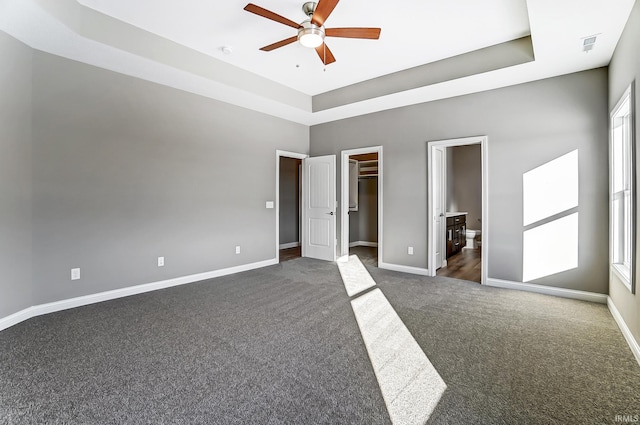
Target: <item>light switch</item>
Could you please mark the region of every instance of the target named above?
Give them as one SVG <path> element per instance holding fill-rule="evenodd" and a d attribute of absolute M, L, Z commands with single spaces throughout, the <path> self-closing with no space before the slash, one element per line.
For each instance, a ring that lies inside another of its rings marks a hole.
<path fill-rule="evenodd" d="M 274 207 L 274 201 L 267 201 L 266 204 L 266 208 L 269 209 L 273 209 Z"/>

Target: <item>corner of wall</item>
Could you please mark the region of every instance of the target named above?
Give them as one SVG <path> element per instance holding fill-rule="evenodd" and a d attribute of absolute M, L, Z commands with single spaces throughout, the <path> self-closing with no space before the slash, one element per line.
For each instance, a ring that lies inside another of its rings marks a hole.
<path fill-rule="evenodd" d="M 0 72 L 0 144 L 3 152 L 0 158 L 0 197 L 3 201 L 3 207 L 0 212 L 0 231 L 3 241 L 0 251 L 0 268 L 2 275 L 0 282 L 0 316 L 10 315 L 31 306 L 33 301 L 32 258 L 32 223 L 33 201 L 32 174 L 33 153 L 32 144 L 33 95 L 33 49 L 3 32 L 0 32 L 0 57 L 11 66 L 1 67 Z"/>

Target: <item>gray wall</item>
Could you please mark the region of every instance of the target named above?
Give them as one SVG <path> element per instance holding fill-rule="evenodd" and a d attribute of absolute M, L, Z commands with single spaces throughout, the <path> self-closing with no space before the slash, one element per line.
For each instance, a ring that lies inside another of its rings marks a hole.
<path fill-rule="evenodd" d="M 300 174 L 299 167 L 301 163 L 300 159 L 285 157 L 280 157 L 280 163 L 279 196 L 279 212 L 280 216 L 279 227 L 279 245 L 296 242 L 300 242 L 299 233 L 299 229 L 300 191 Z"/>
<path fill-rule="evenodd" d="M 195 95 L 39 52 L 34 52 L 33 95 L 33 113 L 34 275 L 36 304 L 275 258 L 275 209 L 265 209 L 265 201 L 275 200 L 275 149 L 307 153 L 309 136 L 307 127 Z M 69 270 L 74 267 L 81 267 L 82 280 L 71 282 Z M 157 256 L 165 256 L 166 267 L 157 268 Z M 241 245 L 241 255 L 235 255 L 235 245 Z"/>
<path fill-rule="evenodd" d="M 467 229 L 481 230 L 482 206 L 482 170 L 481 147 L 478 143 L 474 145 L 448 147 L 446 151 L 447 161 L 447 193 L 446 195 L 447 211 L 452 212 L 467 212 Z"/>
<path fill-rule="evenodd" d="M 358 178 L 358 211 L 352 211 L 349 215 L 349 242 L 359 241 L 372 242 L 378 242 L 377 185 L 378 181 L 376 177 Z"/>
<path fill-rule="evenodd" d="M 489 136 L 488 160 L 489 176 L 489 226 L 488 277 L 515 281 L 522 281 L 522 246 L 523 242 L 522 187 L 523 173 L 578 148 L 580 159 L 580 217 L 579 268 L 537 280 L 533 283 L 607 294 L 608 189 L 607 118 L 607 69 L 601 68 L 583 72 L 495 90 L 401 108 L 314 126 L 311 130 L 311 155 L 338 154 L 341 150 L 380 145 L 384 147 L 384 206 L 383 260 L 388 263 L 427 268 L 427 141 L 482 135 Z M 407 246 L 414 246 L 414 256 L 407 255 Z"/>
<path fill-rule="evenodd" d="M 0 69 L 0 267 L 2 274 L 0 281 L 0 319 L 32 305 L 32 249 L 31 216 L 32 212 L 31 165 L 31 94 L 32 88 L 31 79 L 32 53 L 31 49 L 0 31 L 0 55 L 2 62 Z"/>
<path fill-rule="evenodd" d="M 609 69 L 609 109 L 612 110 L 630 83 L 635 80 L 636 97 L 635 101 L 636 167 L 640 167 L 640 54 L 640 3 L 636 2 L 625 29 L 614 53 Z M 623 284 L 615 279 L 610 282 L 610 296 L 636 340 L 640 343 L 640 284 L 636 283 L 636 291 L 635 295 L 631 294 Z M 637 230 L 635 268 L 636 282 L 640 277 L 640 231 Z M 640 195 L 640 173 L 636 172 L 636 190 Z M 636 212 L 635 222 L 636 229 L 640 229 L 640 221 Z"/>

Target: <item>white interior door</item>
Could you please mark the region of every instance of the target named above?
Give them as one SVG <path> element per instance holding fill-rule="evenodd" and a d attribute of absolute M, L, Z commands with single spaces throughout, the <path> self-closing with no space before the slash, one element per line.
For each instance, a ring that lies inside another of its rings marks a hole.
<path fill-rule="evenodd" d="M 433 218 L 434 222 L 433 224 L 434 234 L 436 238 L 435 255 L 435 264 L 437 269 L 442 267 L 446 258 L 446 252 L 445 231 L 446 227 L 445 206 L 445 192 L 446 152 L 444 147 L 438 147 L 434 146 L 432 155 L 433 185 Z"/>
<path fill-rule="evenodd" d="M 328 155 L 319 157 L 307 158 L 303 160 L 303 203 L 302 256 L 330 261 L 335 261 L 336 255 L 336 155 Z"/>

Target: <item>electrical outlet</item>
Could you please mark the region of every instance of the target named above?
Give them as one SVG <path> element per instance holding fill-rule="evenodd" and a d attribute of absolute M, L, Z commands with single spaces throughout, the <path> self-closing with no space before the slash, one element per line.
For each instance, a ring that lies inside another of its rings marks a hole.
<path fill-rule="evenodd" d="M 236 254 L 240 254 L 240 246 L 236 246 L 235 248 L 235 252 Z"/>
<path fill-rule="evenodd" d="M 158 267 L 160 267 L 164 266 L 165 262 L 164 261 L 164 257 L 162 256 L 160 257 L 158 257 L 157 263 Z"/>
<path fill-rule="evenodd" d="M 274 201 L 266 201 L 266 208 L 269 209 L 273 209 L 274 207 Z"/>
<path fill-rule="evenodd" d="M 414 254 L 413 247 L 409 246 L 411 247 L 408 247 L 408 255 L 412 255 Z"/>
<path fill-rule="evenodd" d="M 75 268 L 71 269 L 71 280 L 79 280 L 80 278 L 80 268 Z"/>

